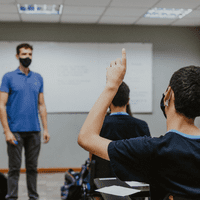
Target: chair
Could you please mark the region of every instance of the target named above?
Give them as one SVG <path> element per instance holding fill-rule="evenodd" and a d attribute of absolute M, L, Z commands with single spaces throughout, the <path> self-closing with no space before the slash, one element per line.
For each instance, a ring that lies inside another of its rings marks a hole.
<path fill-rule="evenodd" d="M 97 189 L 96 185 L 94 183 L 94 179 L 96 179 L 98 177 L 104 178 L 111 177 L 115 177 L 115 176 L 111 168 L 109 161 L 107 161 L 101 158 L 97 157 L 96 156 L 94 161 L 93 159 L 90 164 L 90 193 L 91 197 L 100 197 L 105 200 L 143 200 L 146 198 L 136 197 L 132 197 L 128 196 L 124 197 L 109 195 L 105 194 L 101 195 L 99 192 L 95 192 L 95 189 Z M 98 164 L 100 166 L 97 166 L 97 162 Z M 126 184 L 122 182 L 121 184 Z"/>
<path fill-rule="evenodd" d="M 90 175 L 90 182 L 89 180 L 90 184 L 90 189 L 89 196 L 92 200 L 93 199 L 96 197 L 102 198 L 102 197 L 100 193 L 95 191 L 96 187 L 94 183 L 95 173 L 95 165 L 96 161 L 94 160 L 93 159 L 90 163 L 90 167 L 89 171 Z"/>
<path fill-rule="evenodd" d="M 7 179 L 4 174 L 0 173 L 0 198 L 1 200 L 5 200 L 5 197 L 7 193 Z"/>

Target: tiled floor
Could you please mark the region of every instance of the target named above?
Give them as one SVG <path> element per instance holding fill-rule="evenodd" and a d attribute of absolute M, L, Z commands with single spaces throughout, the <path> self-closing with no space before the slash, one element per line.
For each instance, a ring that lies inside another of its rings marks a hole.
<path fill-rule="evenodd" d="M 54 174 L 50 173 L 51 174 L 40 173 L 42 174 L 38 174 L 38 181 L 37 185 L 38 191 L 40 198 L 40 200 L 61 200 L 60 193 L 61 195 L 60 188 L 63 184 L 64 186 L 64 173 L 58 173 Z M 19 187 L 18 199 L 21 200 L 28 200 L 27 190 L 26 185 L 26 176 L 25 174 L 21 174 L 20 176 Z"/>

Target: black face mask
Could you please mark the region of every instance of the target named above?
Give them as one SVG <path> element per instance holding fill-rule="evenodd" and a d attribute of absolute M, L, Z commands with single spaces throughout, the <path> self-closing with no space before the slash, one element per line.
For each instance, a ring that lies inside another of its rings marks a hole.
<path fill-rule="evenodd" d="M 166 119 L 167 117 L 165 111 L 164 99 L 165 97 L 164 92 L 162 98 L 160 102 L 160 107 L 165 117 Z"/>
<path fill-rule="evenodd" d="M 21 64 L 26 68 L 30 65 L 32 60 L 28 57 L 26 58 L 19 58 Z"/>

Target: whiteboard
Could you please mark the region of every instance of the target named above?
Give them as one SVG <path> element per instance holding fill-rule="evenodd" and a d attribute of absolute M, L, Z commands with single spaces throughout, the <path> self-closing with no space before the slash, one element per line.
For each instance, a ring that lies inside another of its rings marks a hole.
<path fill-rule="evenodd" d="M 130 86 L 130 104 L 133 113 L 147 113 L 152 112 L 152 44 L 144 43 L 69 43 L 47 42 L 26 42 L 33 45 L 33 59 L 30 68 L 33 71 L 41 74 L 44 80 L 44 94 L 47 112 L 89 112 L 95 102 L 105 87 L 106 81 L 106 69 L 110 64 L 111 61 L 121 57 L 121 52 L 122 48 L 125 48 L 127 53 L 127 72 L 124 81 Z M 0 78 L 9 71 L 15 70 L 19 65 L 19 61 L 15 58 L 17 45 L 24 42 L 17 41 L 13 42 L 0 42 L 1 67 L 0 74 Z"/>

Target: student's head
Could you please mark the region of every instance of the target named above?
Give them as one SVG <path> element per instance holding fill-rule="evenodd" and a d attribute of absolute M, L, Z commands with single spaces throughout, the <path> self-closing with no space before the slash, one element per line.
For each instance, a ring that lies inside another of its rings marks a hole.
<path fill-rule="evenodd" d="M 23 67 L 27 68 L 31 63 L 32 57 L 32 53 L 33 47 L 30 45 L 26 43 L 24 43 L 19 45 L 18 45 L 16 49 L 17 55 L 16 53 L 16 57 L 19 61 Z"/>
<path fill-rule="evenodd" d="M 112 104 L 116 107 L 122 107 L 128 104 L 129 100 L 130 89 L 129 89 L 128 85 L 124 82 L 123 81 L 121 85 L 120 85 L 118 90 L 114 98 L 113 99 Z"/>
<path fill-rule="evenodd" d="M 177 114 L 178 113 L 185 116 L 185 117 L 194 119 L 195 117 L 200 116 L 200 67 L 192 66 L 188 66 L 180 69 L 173 74 L 170 80 L 169 86 L 170 86 L 174 93 L 174 99 L 175 97 L 174 103 Z"/>
<path fill-rule="evenodd" d="M 129 98 L 130 90 L 128 86 L 125 82 L 122 82 L 122 83 L 119 87 L 117 92 L 114 98 L 113 99 L 112 103 L 110 107 L 110 110 L 112 106 L 116 107 L 120 107 L 122 108 L 126 107 L 126 111 L 131 117 L 132 115 L 131 109 L 129 103 Z M 106 114 L 109 115 L 111 111 L 111 110 Z"/>

